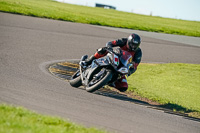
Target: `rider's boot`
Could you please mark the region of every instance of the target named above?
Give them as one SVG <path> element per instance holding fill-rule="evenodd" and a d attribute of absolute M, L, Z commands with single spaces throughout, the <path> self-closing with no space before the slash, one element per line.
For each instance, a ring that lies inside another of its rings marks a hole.
<path fill-rule="evenodd" d="M 90 66 L 88 65 L 92 65 L 91 64 L 94 59 L 96 59 L 100 58 L 106 55 L 107 54 L 107 50 L 106 49 L 108 48 L 105 47 L 103 48 L 101 48 L 97 50 L 97 52 L 88 59 L 84 61 L 81 61 L 80 64 L 81 65 L 85 67 Z"/>
<path fill-rule="evenodd" d="M 96 60 L 96 58 L 93 54 L 90 58 L 85 61 L 86 65 L 87 66 L 91 65 L 92 62 L 95 58 Z"/>
<path fill-rule="evenodd" d="M 84 66 L 88 66 L 91 65 L 92 61 L 95 59 L 96 59 L 94 55 L 93 54 L 90 58 L 84 61 L 82 61 L 80 65 Z"/>

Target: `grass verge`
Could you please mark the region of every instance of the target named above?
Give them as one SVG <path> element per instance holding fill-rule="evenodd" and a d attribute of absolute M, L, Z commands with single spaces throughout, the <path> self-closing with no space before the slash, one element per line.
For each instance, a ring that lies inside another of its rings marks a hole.
<path fill-rule="evenodd" d="M 91 24 L 98 25 L 116 27 L 132 29 L 139 30 L 165 33 L 192 36 L 200 37 L 200 21 L 188 21 L 172 19 L 142 15 L 118 11 L 99 8 L 88 7 L 75 5 L 67 4 L 56 2 L 52 0 L 0 0 L 0 11 L 13 13 L 39 17 L 60 20 L 75 22 Z"/>
<path fill-rule="evenodd" d="M 136 73 L 135 73 L 128 78 L 129 88 L 129 93 L 132 92 L 136 93 L 141 96 L 160 103 L 164 106 L 163 107 L 169 108 L 175 111 L 178 111 L 183 113 L 187 113 L 191 116 L 192 116 L 200 118 L 200 64 L 190 64 L 174 63 L 171 63 L 167 64 L 140 64 Z"/>
<path fill-rule="evenodd" d="M 16 107 L 4 104 L 0 104 L 0 132 L 3 133 L 11 133 L 9 132 L 16 133 L 39 133 L 37 132 L 44 133 L 50 133 L 48 132 L 55 133 L 105 133 L 105 131 L 98 130 L 94 128 L 86 128 L 82 126 L 78 125 L 75 124 L 68 121 L 64 120 L 60 118 L 47 116 L 41 115 L 28 110 L 21 107 Z"/>

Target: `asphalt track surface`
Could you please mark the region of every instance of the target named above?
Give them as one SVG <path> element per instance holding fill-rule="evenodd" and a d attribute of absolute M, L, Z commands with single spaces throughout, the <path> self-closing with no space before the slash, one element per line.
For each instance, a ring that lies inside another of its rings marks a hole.
<path fill-rule="evenodd" d="M 150 108 L 142 104 L 137 104 L 118 98 L 88 93 L 81 89 L 76 89 L 71 87 L 68 82 L 59 79 L 49 74 L 46 68 L 49 64 L 65 60 L 71 60 L 78 59 L 84 54 L 93 54 L 97 48 L 105 46 L 105 42 L 128 36 L 128 32 L 104 28 L 97 26 L 44 19 L 10 14 L 4 13 L 0 13 L 0 102 L 23 106 L 27 108 L 38 112 L 44 114 L 59 116 L 84 125 L 105 129 L 112 132 L 127 133 L 176 133 L 199 133 L 200 129 L 200 125 L 199 121 L 185 117 Z M 155 36 L 147 36 L 141 32 L 141 36 L 143 41 L 141 47 L 143 51 L 142 62 L 174 62 L 191 63 L 200 64 L 200 47 L 171 41 L 166 41 L 166 39 L 159 39 Z M 200 41 L 197 41 L 197 46 Z M 174 36 L 178 38 L 179 36 Z"/>

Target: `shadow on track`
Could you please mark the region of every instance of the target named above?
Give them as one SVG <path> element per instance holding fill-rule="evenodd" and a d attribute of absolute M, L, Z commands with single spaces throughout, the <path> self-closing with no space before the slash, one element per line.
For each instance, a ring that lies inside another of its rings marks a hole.
<path fill-rule="evenodd" d="M 104 96 L 112 98 L 119 100 L 126 101 L 136 104 L 142 105 L 148 108 L 150 108 L 163 111 L 163 112 L 175 115 L 181 116 L 185 118 L 186 119 L 187 119 L 200 122 L 200 119 L 198 118 L 191 117 L 186 114 L 187 113 L 194 112 L 193 110 L 189 110 L 181 106 L 174 104 L 170 104 L 170 103 L 162 105 L 161 104 L 157 105 L 153 105 L 147 102 L 139 100 L 129 97 L 126 95 L 121 94 L 114 91 L 107 91 L 106 89 L 106 91 L 103 89 L 101 89 L 93 93 L 95 94 Z M 186 113 L 180 113 L 180 111 L 184 112 Z M 176 112 L 172 110 L 174 110 L 175 108 Z"/>

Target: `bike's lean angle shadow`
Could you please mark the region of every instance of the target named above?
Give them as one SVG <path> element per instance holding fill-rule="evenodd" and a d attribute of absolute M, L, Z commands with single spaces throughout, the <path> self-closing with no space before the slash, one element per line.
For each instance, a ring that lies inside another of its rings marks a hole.
<path fill-rule="evenodd" d="M 72 60 L 67 60 L 51 61 L 40 64 L 39 66 L 42 71 L 47 74 L 55 77 L 65 82 L 67 81 L 68 82 L 73 74 L 73 73 L 77 71 L 79 67 L 79 63 L 78 65 L 79 60 L 75 59 L 70 59 Z M 200 119 L 198 118 L 191 117 L 186 114 L 181 113 L 177 112 L 173 112 L 172 110 L 164 108 L 163 107 L 162 105 L 157 105 L 151 104 L 145 101 L 139 100 L 132 98 L 125 93 L 122 93 L 116 90 L 109 87 L 104 87 L 92 93 L 95 94 L 112 98 L 119 100 L 127 101 L 132 103 L 137 104 L 144 106 L 145 106 L 148 108 L 150 108 L 162 111 L 166 113 L 168 113 L 181 116 L 187 119 L 194 120 L 200 122 Z M 82 87 L 77 88 L 80 89 L 84 90 L 84 88 Z"/>

